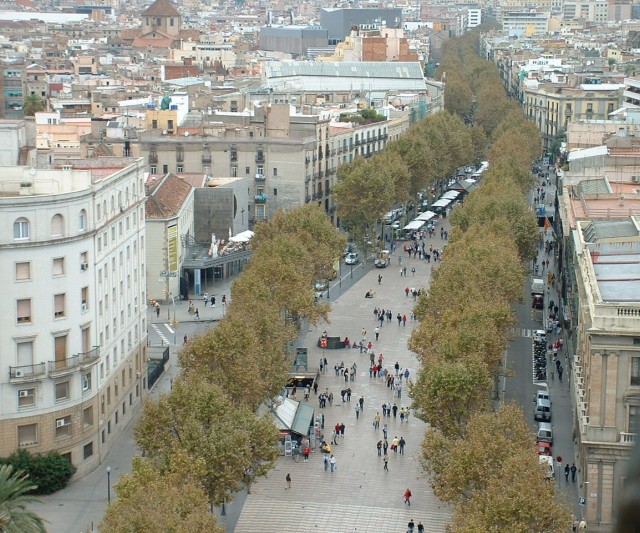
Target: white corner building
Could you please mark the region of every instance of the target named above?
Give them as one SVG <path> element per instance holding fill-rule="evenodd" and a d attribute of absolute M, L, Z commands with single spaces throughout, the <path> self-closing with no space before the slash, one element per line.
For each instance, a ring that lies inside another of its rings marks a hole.
<path fill-rule="evenodd" d="M 147 387 L 144 182 L 143 159 L 125 161 L 117 168 L 42 170 L 18 166 L 0 168 L 0 267 L 2 271 L 0 313 L 4 318 L 0 338 L 0 457 L 22 448 L 35 452 L 55 450 L 66 456 L 78 469 L 77 476 L 83 476 L 98 466 L 119 434 L 140 407 Z"/>

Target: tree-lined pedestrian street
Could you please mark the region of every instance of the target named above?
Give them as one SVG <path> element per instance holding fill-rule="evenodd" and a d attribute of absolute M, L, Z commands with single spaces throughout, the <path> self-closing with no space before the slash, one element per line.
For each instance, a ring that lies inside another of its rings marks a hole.
<path fill-rule="evenodd" d="M 401 399 L 388 387 L 384 379 L 369 377 L 369 356 L 357 349 L 323 350 L 316 346 L 318 338 L 325 328 L 329 335 L 359 339 L 363 328 L 367 329 L 367 339 L 373 342 L 376 362 L 380 353 L 384 356 L 384 368 L 395 377 L 395 363 L 414 380 L 417 366 L 415 355 L 406 346 L 417 321 L 408 320 L 405 327 L 399 326 L 395 318 L 397 313 L 409 317 L 416 301 L 404 295 L 407 281 L 419 288 L 428 286 L 432 268 L 438 265 L 418 259 L 408 258 L 404 253 L 403 263 L 417 270 L 414 278 L 401 277 L 393 265 L 383 269 L 369 268 L 363 278 L 333 302 L 328 324 L 321 324 L 308 330 L 301 344 L 309 348 L 309 363 L 318 366 L 321 357 L 327 357 L 329 370 L 320 377 L 319 392 L 328 390 L 334 394 L 333 406 L 319 409 L 325 416 L 325 439 L 329 439 L 336 423 L 345 423 L 345 435 L 332 450 L 338 460 L 335 474 L 324 471 L 322 454 L 316 448 L 307 463 L 295 463 L 291 457 L 281 457 L 267 477 L 254 483 L 242 509 L 235 531 L 241 533 L 258 532 L 267 522 L 271 531 L 390 531 L 405 531 L 409 520 L 421 521 L 429 532 L 443 532 L 451 516 L 451 508 L 435 498 L 420 464 L 421 445 L 427 425 L 411 414 L 406 422 L 401 422 L 399 409 L 409 407 L 411 402 L 404 377 Z M 396 436 L 406 441 L 404 454 L 390 452 L 388 472 L 383 469 L 383 457 L 377 454 L 376 443 L 383 438 L 382 426 L 387 423 L 389 446 Z M 355 362 L 358 368 L 355 381 L 350 383 L 353 393 L 351 402 L 342 402 L 339 393 L 344 386 L 344 380 L 333 372 L 334 365 L 342 363 L 348 368 Z M 394 320 L 382 322 L 379 341 L 375 342 L 375 328 L 378 323 L 373 313 L 374 308 L 391 310 Z M 388 401 L 397 406 L 396 416 L 382 417 L 380 430 L 374 430 L 373 423 L 376 415 Z M 282 491 L 282 478 L 290 471 L 295 480 L 290 491 Z M 438 235 L 424 241 L 441 249 L 446 243 Z M 412 493 L 411 508 L 405 506 L 403 494 L 409 486 Z M 364 397 L 364 410 L 357 417 L 355 407 L 360 396 Z M 376 294 L 372 300 L 364 298 L 365 293 L 374 286 Z M 378 286 L 377 277 L 382 272 L 383 282 Z M 317 407 L 317 398 L 312 395 L 310 400 Z M 402 251 L 400 247 L 393 257 L 393 262 Z M 445 218 L 441 224 L 448 229 L 448 222 Z"/>

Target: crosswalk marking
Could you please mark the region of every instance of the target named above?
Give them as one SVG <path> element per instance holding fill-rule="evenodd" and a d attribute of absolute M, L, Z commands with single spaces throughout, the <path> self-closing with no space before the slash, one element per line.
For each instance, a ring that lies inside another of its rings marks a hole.
<path fill-rule="evenodd" d="M 158 326 L 157 324 L 153 324 L 151 325 L 154 330 L 159 336 L 162 339 L 163 343 L 170 344 L 169 340 L 166 337 Z"/>
<path fill-rule="evenodd" d="M 521 329 L 521 337 L 530 338 L 533 336 L 533 330 L 531 329 Z"/>

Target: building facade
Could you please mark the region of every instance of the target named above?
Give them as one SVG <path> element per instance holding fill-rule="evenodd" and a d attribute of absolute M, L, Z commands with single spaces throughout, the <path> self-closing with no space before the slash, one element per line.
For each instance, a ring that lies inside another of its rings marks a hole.
<path fill-rule="evenodd" d="M 7 230 L 0 234 L 0 262 L 6 275 L 5 296 L 0 304 L 0 310 L 6 319 L 0 338 L 0 363 L 4 369 L 0 376 L 0 456 L 6 456 L 20 447 L 35 452 L 55 450 L 66 456 L 82 476 L 97 467 L 135 412 L 140 408 L 146 387 L 146 314 L 143 163 L 140 159 L 119 168 L 36 170 L 25 167 L 5 167 L 0 174 L 3 186 L 0 202 L 0 221 Z"/>

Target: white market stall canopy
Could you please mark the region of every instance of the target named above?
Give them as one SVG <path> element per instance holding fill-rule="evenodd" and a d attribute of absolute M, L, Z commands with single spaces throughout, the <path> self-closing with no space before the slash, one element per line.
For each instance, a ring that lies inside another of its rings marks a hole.
<path fill-rule="evenodd" d="M 420 214 L 415 220 L 421 221 L 425 221 L 425 222 L 437 215 L 433 212 L 431 211 L 427 211 L 425 212 Z"/>
<path fill-rule="evenodd" d="M 432 207 L 442 207 L 442 208 L 446 207 L 450 204 L 452 200 L 450 199 L 442 198 L 432 204 Z"/>
<path fill-rule="evenodd" d="M 254 236 L 254 232 L 249 230 L 240 233 L 234 236 L 229 238 L 229 241 L 238 243 L 239 242 L 247 242 Z"/>
<path fill-rule="evenodd" d="M 408 224 L 404 227 L 404 230 L 408 231 L 420 229 L 425 223 L 425 221 L 421 220 L 414 220 Z"/>
<path fill-rule="evenodd" d="M 453 200 L 457 198 L 459 196 L 460 192 L 461 191 L 451 190 L 447 192 L 440 198 L 443 199 L 449 199 Z"/>

